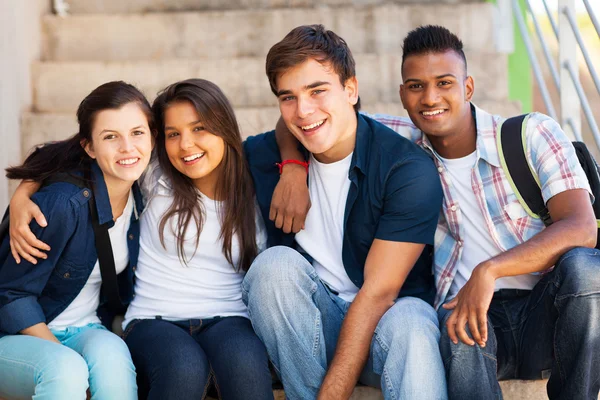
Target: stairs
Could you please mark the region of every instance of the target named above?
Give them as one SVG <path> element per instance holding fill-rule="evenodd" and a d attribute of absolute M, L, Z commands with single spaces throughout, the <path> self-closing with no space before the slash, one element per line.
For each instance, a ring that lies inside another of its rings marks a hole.
<path fill-rule="evenodd" d="M 194 77 L 209 79 L 220 86 L 233 103 L 244 137 L 272 129 L 279 115 L 276 100 L 270 90 L 264 70 L 264 59 L 269 48 L 297 25 L 321 23 L 346 39 L 355 56 L 363 109 L 367 112 L 406 115 L 399 100 L 398 87 L 401 81 L 401 41 L 409 31 L 422 24 L 442 24 L 459 36 L 465 44 L 470 74 L 474 76 L 476 86 L 475 103 L 492 112 L 508 116 L 520 112 L 519 104 L 508 101 L 506 56 L 495 51 L 493 27 L 493 6 L 483 1 L 445 0 L 177 0 L 69 0 L 70 15 L 64 18 L 48 15 L 42 18 L 42 58 L 32 68 L 33 109 L 22 114 L 21 138 L 24 157 L 35 144 L 65 138 L 77 132 L 75 111 L 80 101 L 94 88 L 106 81 L 120 79 L 135 84 L 152 100 L 158 91 L 174 81 Z M 545 399 L 545 387 L 542 381 L 525 383 L 515 381 L 501 383 L 507 400 Z M 373 388 L 357 387 L 353 396 L 353 400 L 382 399 L 381 392 Z M 276 398 L 284 398 L 284 394 L 278 390 Z"/>
<path fill-rule="evenodd" d="M 33 110 L 22 115 L 22 141 L 23 157 L 36 143 L 64 138 L 76 132 L 75 111 L 81 99 L 97 86 L 109 80 L 121 79 L 137 85 L 152 101 L 158 91 L 175 81 L 191 77 L 200 77 L 218 83 L 234 105 L 244 136 L 272 129 L 278 117 L 276 100 L 270 90 L 264 71 L 264 59 L 269 48 L 298 24 L 322 23 L 346 39 L 356 58 L 363 111 L 405 115 L 398 94 L 401 60 L 401 41 L 408 31 L 422 24 L 442 24 L 458 34 L 464 41 L 469 62 L 469 73 L 474 76 L 476 84 L 475 102 L 493 112 L 507 115 L 518 112 L 519 105 L 508 101 L 506 55 L 495 53 L 492 26 L 493 6 L 480 1 L 468 2 L 457 0 L 406 1 L 398 0 L 180 0 L 166 2 L 159 0 L 69 0 L 71 15 L 63 18 L 48 14 L 42 18 L 42 60 L 32 67 Z"/>

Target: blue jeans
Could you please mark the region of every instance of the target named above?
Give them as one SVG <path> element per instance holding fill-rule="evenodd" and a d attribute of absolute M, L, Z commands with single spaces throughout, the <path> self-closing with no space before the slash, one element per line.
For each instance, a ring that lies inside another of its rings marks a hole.
<path fill-rule="evenodd" d="M 286 247 L 273 247 L 260 254 L 253 263 L 242 284 L 242 298 L 248 307 L 252 322 L 257 334 L 265 344 L 270 357 L 283 383 L 287 399 L 315 399 L 334 354 L 342 323 L 350 304 L 336 295 L 320 280 L 311 264 L 296 251 Z M 440 335 L 436 313 L 432 307 L 420 299 L 406 297 L 400 299 L 383 315 L 376 328 L 371 344 L 368 361 L 362 373 L 360 381 L 371 386 L 381 387 L 386 399 L 443 399 L 447 398 L 444 371 L 438 347 Z"/>
<path fill-rule="evenodd" d="M 131 321 L 125 329 L 124 338 L 129 347 L 138 372 L 139 395 L 141 399 L 167 400 L 172 399 L 203 399 L 213 376 L 219 397 L 225 400 L 238 399 L 273 399 L 272 382 L 266 350 L 252 329 L 250 321 L 242 317 L 218 317 L 210 319 L 196 319 L 173 322 L 160 319 L 140 319 Z"/>
<path fill-rule="evenodd" d="M 65 330 L 51 330 L 62 345 L 32 336 L 24 335 L 16 335 L 6 336 L 0 339 L 0 397 L 8 399 L 23 399 L 48 400 L 61 399 L 85 400 L 88 386 L 93 400 L 137 399 L 136 373 L 128 350 L 124 342 L 116 335 L 108 331 L 101 324 L 90 324 L 83 327 L 70 327 Z"/>
<path fill-rule="evenodd" d="M 600 251 L 594 249 L 576 248 L 563 255 L 557 263 L 553 271 L 545 275 L 532 291 L 514 290 L 500 290 L 494 295 L 488 314 L 488 341 L 484 349 L 477 345 L 471 347 L 460 342 L 456 345 L 450 341 L 445 325 L 450 313 L 442 308 L 439 313 L 442 335 L 440 346 L 446 370 L 450 399 L 502 399 L 502 394 L 497 380 L 512 379 L 540 379 L 549 377 L 547 392 L 549 398 L 570 400 L 585 399 L 597 399 L 600 388 L 598 374 L 600 370 Z"/>

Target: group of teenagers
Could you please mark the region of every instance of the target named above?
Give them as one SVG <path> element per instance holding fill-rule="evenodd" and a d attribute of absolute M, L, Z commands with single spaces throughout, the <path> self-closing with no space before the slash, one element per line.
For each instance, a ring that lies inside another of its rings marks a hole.
<path fill-rule="evenodd" d="M 471 104 L 474 88 L 460 39 L 442 26 L 422 26 L 410 32 L 403 42 L 401 101 L 410 118 L 361 113 L 354 58 L 344 39 L 320 25 L 298 26 L 268 51 L 265 70 L 282 115 L 274 130 L 243 141 L 230 102 L 215 84 L 198 78 L 176 82 L 159 93 L 152 106 L 137 88 L 121 81 L 102 84 L 82 100 L 77 112 L 80 132 L 67 140 L 40 145 L 21 165 L 6 169 L 8 178 L 23 180 L 10 203 L 10 233 L 0 245 L 0 397 L 7 399 L 203 399 L 211 382 L 222 399 L 273 399 L 271 365 L 290 399 L 348 399 L 357 383 L 380 387 L 385 399 L 502 399 L 499 379 L 546 379 L 549 399 L 597 399 L 600 386 L 600 252 L 595 249 L 597 233 L 590 186 L 569 139 L 553 119 L 538 113 L 530 114 L 523 132 L 529 166 L 535 172 L 553 223 L 547 227 L 522 207 L 500 162 L 497 134 L 503 120 Z M 120 337 L 110 331 L 117 310 L 107 308 L 95 243 L 94 208 L 100 224 L 107 226 L 122 300 L 127 305 Z M 68 174 L 85 179 L 85 188 L 53 177 Z"/>

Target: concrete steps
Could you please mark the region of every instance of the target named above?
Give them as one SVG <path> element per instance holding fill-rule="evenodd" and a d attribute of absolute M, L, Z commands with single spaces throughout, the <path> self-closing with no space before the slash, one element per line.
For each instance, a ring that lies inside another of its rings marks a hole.
<path fill-rule="evenodd" d="M 510 381 L 504 381 L 500 382 L 504 400 L 543 400 L 547 399 L 546 390 L 546 380 L 530 381 L 525 381 L 514 380 Z M 349 400 L 383 400 L 383 396 L 380 390 L 374 388 L 362 386 L 357 386 Z M 285 400 L 285 394 L 283 390 L 274 390 L 274 396 L 275 400 Z M 210 398 L 207 400 L 216 400 Z"/>
<path fill-rule="evenodd" d="M 69 0 L 69 13 L 74 14 L 128 13 L 144 13 L 167 12 L 222 10 L 289 8 L 320 6 L 334 6 L 357 7 L 382 4 L 440 3 L 447 4 L 470 3 L 481 2 L 485 0 L 363 0 L 178 0 L 174 1 L 154 0 L 105 0 L 101 1 L 79 0 Z"/>
<path fill-rule="evenodd" d="M 389 4 L 359 7 L 325 7 L 168 13 L 92 15 L 73 15 L 66 18 L 46 16 L 41 20 L 44 28 L 42 59 L 56 61 L 124 61 L 190 59 L 207 58 L 216 59 L 234 57 L 263 57 L 271 46 L 297 25 L 320 23 L 333 30 L 345 39 L 355 54 L 368 53 L 401 53 L 401 41 L 408 31 L 422 24 L 443 24 L 463 39 L 466 49 L 494 52 L 493 26 L 492 21 L 494 9 L 492 4 L 483 3 L 461 4 L 436 4 L 412 5 Z"/>
<path fill-rule="evenodd" d="M 23 158 L 36 145 L 45 142 L 64 139 L 76 133 L 78 128 L 76 120 L 75 113 L 30 113 L 23 113 L 21 122 L 22 130 L 22 140 Z M 279 117 L 279 109 L 275 106 L 269 107 L 236 107 L 235 111 L 243 136 L 246 137 L 274 129 L 275 124 Z M 520 111 L 520 105 L 515 102 L 491 100 L 484 100 L 476 104 L 490 112 L 506 116 L 517 115 Z M 400 103 L 363 103 L 363 110 L 372 113 L 380 113 L 407 116 Z"/>
<path fill-rule="evenodd" d="M 207 79 L 219 85 L 229 98 L 233 105 L 239 107 L 277 106 L 277 101 L 270 89 L 264 69 L 265 57 L 196 60 L 177 59 L 179 60 L 108 62 L 43 62 L 33 66 L 34 93 L 34 110 L 41 112 L 57 112 L 74 113 L 79 103 L 89 92 L 102 83 L 113 80 L 122 80 L 135 84 L 152 100 L 156 93 L 173 82 L 192 77 L 198 77 Z M 356 54 L 356 61 L 362 103 L 399 102 L 398 89 L 401 79 L 401 55 Z M 495 53 L 469 52 L 469 73 L 474 76 L 476 83 L 476 99 L 506 99 L 508 95 L 506 63 L 506 56 Z"/>

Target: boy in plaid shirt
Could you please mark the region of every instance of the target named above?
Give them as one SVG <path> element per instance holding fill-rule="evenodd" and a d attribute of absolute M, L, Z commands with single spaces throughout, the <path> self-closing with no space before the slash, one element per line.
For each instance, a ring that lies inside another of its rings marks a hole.
<path fill-rule="evenodd" d="M 569 140 L 556 122 L 543 114 L 533 113 L 526 124 L 527 160 L 539 178 L 543 197 L 554 223 L 546 228 L 541 220 L 531 217 L 518 201 L 499 162 L 496 133 L 504 118 L 487 113 L 470 103 L 474 90 L 473 78 L 467 75 L 467 65 L 461 41 L 444 27 L 424 26 L 410 32 L 404 41 L 400 97 L 411 119 L 381 115 L 372 116 L 420 145 L 431 154 L 440 174 L 444 193 L 444 201 L 435 238 L 434 272 L 437 291 L 436 300 L 442 333 L 440 347 L 445 365 L 450 399 L 483 399 L 502 398 L 498 379 L 539 379 L 549 377 L 547 391 L 550 399 L 589 399 L 598 397 L 600 382 L 596 375 L 600 368 L 600 252 L 595 248 L 597 228 L 590 200 L 592 196 L 587 179 Z"/>

